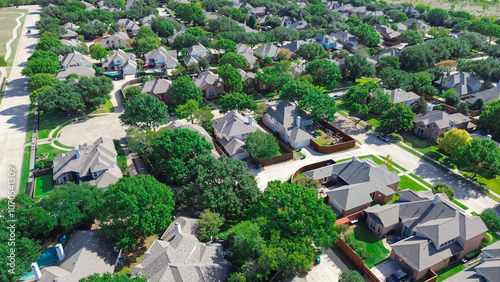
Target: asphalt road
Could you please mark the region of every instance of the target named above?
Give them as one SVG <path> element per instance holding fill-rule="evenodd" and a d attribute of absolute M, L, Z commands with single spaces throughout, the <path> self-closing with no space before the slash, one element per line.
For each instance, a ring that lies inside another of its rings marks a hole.
<path fill-rule="evenodd" d="M 24 188 L 19 189 L 19 184 L 21 173 L 25 141 L 28 112 L 29 112 L 29 93 L 27 89 L 27 85 L 28 79 L 21 74 L 22 69 L 27 59 L 33 52 L 37 42 L 38 34 L 35 24 L 39 19 L 40 6 L 31 5 L 29 6 L 20 6 L 20 9 L 27 9 L 29 11 L 22 29 L 20 38 L 6 90 L 0 106 L 0 197 L 3 198 L 8 195 L 7 178 L 8 168 L 15 168 L 16 195 L 20 190 L 23 192 Z M 27 34 L 28 29 L 32 30 L 31 34 Z"/>

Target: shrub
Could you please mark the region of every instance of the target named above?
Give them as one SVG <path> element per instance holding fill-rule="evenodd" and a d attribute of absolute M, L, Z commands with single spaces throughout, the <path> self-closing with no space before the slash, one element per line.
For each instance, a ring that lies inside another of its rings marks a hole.
<path fill-rule="evenodd" d="M 488 233 L 485 233 L 485 234 L 482 239 L 481 242 L 486 244 L 491 242 L 493 240 L 492 236 Z"/>
<path fill-rule="evenodd" d="M 359 249 L 359 253 L 360 257 L 364 260 L 370 258 L 371 258 L 371 254 L 365 249 Z"/>

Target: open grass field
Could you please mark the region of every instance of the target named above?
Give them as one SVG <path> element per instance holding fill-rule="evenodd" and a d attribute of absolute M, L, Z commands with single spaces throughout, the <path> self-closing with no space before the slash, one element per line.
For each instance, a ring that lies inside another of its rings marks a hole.
<path fill-rule="evenodd" d="M 40 157 L 45 154 L 48 154 L 47 158 L 54 158 L 61 154 L 66 153 L 68 152 L 52 147 L 52 145 L 50 144 L 42 144 L 37 146 L 37 157 Z"/>
<path fill-rule="evenodd" d="M 17 28 L 16 32 L 17 36 L 15 40 L 10 44 L 11 50 L 11 55 L 7 58 L 8 66 L 12 66 L 12 62 L 15 54 L 24 23 L 25 17 L 26 19 L 27 10 L 23 9 L 17 9 L 14 7 L 0 9 L 0 22 L 2 23 L 0 26 L 0 55 L 5 56 L 7 51 L 6 45 L 13 36 L 13 32 L 15 28 L 18 24 L 16 20 L 22 13 L 24 16 L 20 18 L 21 25 Z"/>

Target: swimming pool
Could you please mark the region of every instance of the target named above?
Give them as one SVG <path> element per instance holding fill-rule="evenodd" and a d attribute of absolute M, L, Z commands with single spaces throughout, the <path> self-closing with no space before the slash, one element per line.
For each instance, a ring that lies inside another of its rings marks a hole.
<path fill-rule="evenodd" d="M 57 265 L 58 262 L 58 258 L 55 246 L 50 248 L 45 249 L 47 250 L 42 251 L 41 256 L 37 261 L 38 266 L 41 268 L 46 266 L 50 266 Z M 22 280 L 26 279 L 34 275 L 34 274 L 31 270 L 30 272 L 20 278 Z"/>
<path fill-rule="evenodd" d="M 120 72 L 105 72 L 104 74 L 106 75 L 117 76 L 121 74 Z"/>

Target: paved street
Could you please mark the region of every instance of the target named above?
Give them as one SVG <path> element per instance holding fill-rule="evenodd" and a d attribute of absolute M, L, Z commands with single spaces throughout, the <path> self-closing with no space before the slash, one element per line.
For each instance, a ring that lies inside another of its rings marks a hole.
<path fill-rule="evenodd" d="M 16 170 L 16 181 L 17 191 L 19 191 L 19 184 L 21 173 L 25 140 L 28 113 L 29 111 L 29 93 L 26 87 L 28 79 L 22 76 L 21 73 L 24 64 L 33 51 L 37 41 L 38 33 L 35 24 L 39 19 L 40 6 L 21 6 L 20 9 L 27 9 L 29 11 L 22 29 L 20 38 L 6 90 L 0 106 L 0 197 L 6 197 L 8 192 L 7 187 L 7 171 L 8 167 L 14 167 Z M 27 29 L 32 29 L 31 33 L 27 35 Z M 24 187 L 20 190 L 24 193 Z"/>

